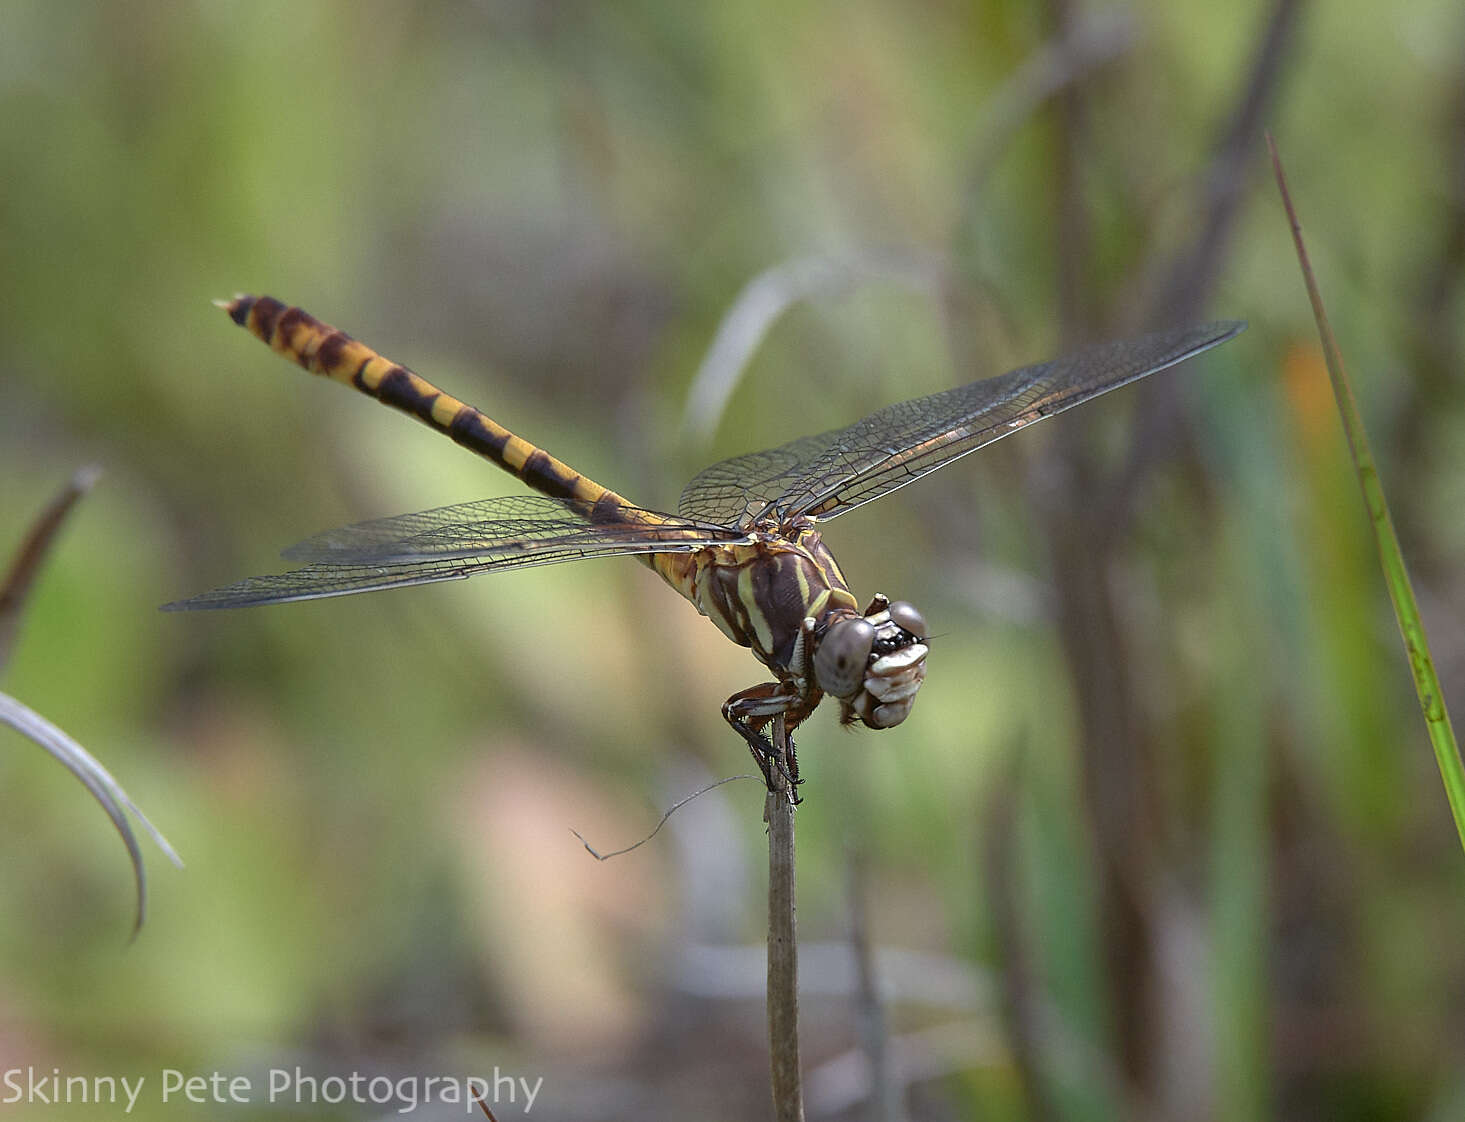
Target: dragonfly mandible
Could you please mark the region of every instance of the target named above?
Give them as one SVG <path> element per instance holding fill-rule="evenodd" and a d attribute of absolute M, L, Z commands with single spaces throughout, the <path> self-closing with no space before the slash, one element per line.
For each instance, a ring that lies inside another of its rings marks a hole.
<path fill-rule="evenodd" d="M 862 610 L 818 531 L 818 524 L 882 497 L 1011 432 L 1206 351 L 1245 330 L 1244 322 L 1224 321 L 1096 346 L 1059 359 L 886 407 L 850 425 L 714 464 L 687 483 L 674 514 L 638 506 L 342 332 L 270 297 L 239 296 L 220 305 L 236 323 L 312 372 L 347 385 L 413 416 L 515 476 L 540 494 L 493 498 L 356 524 L 313 536 L 283 554 L 305 566 L 282 574 L 258 576 L 164 606 L 166 610 L 219 609 L 320 598 L 456 579 L 480 573 L 612 555 L 636 556 L 772 672 L 774 679 L 735 693 L 723 704 L 723 717 L 744 738 L 772 790 L 776 768 L 792 789 L 799 780 L 796 756 L 778 752 L 764 730 L 781 714 L 790 733 L 829 695 L 839 701 L 841 722 L 884 730 L 907 718 L 926 673 L 928 625 L 913 605 L 877 595 Z"/>

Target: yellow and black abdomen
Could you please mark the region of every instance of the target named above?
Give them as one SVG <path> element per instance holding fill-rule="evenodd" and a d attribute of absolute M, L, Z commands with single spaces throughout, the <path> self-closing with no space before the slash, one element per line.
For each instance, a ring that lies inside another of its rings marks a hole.
<path fill-rule="evenodd" d="M 413 416 L 525 482 L 528 486 L 550 497 L 586 502 L 590 521 L 611 521 L 616 508 L 630 505 L 623 497 L 574 470 L 542 449 L 510 432 L 477 409 L 442 391 L 406 367 L 389 360 L 347 334 L 320 321 L 298 307 L 290 307 L 270 297 L 241 296 L 220 304 L 236 323 L 252 332 L 277 352 L 292 359 L 311 372 L 342 383 Z"/>

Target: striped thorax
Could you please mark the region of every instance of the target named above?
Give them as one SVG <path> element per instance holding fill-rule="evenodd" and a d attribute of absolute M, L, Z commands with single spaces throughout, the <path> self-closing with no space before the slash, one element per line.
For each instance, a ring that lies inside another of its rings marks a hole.
<path fill-rule="evenodd" d="M 750 649 L 801 702 L 800 709 L 813 710 L 824 693 L 840 700 L 842 724 L 859 721 L 870 728 L 888 728 L 900 723 L 909 713 L 925 673 L 927 629 L 914 607 L 878 595 L 862 613 L 836 562 L 809 518 L 790 524 L 758 531 L 753 543 L 703 549 L 689 556 L 660 555 L 653 565 L 731 640 Z"/>

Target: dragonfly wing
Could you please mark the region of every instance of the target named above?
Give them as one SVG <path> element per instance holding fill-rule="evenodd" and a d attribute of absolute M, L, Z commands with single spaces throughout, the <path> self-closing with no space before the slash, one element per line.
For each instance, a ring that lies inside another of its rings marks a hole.
<path fill-rule="evenodd" d="M 180 611 L 234 608 L 308 600 L 463 578 L 494 564 L 492 562 L 476 565 L 470 562 L 433 562 L 398 566 L 364 566 L 312 565 L 286 573 L 257 576 L 162 606 L 164 611 Z"/>
<path fill-rule="evenodd" d="M 291 572 L 254 577 L 165 606 L 165 610 L 195 610 L 239 607 L 321 598 L 458 579 L 479 573 L 605 556 L 693 550 L 706 546 L 747 540 L 735 531 L 640 508 L 617 507 L 617 522 L 588 522 L 584 503 L 533 496 L 511 496 L 362 523 L 317 535 L 286 551 L 287 557 L 312 563 Z"/>
<path fill-rule="evenodd" d="M 1092 347 L 1062 358 L 884 408 L 828 437 L 827 442 L 778 480 L 763 480 L 755 489 L 759 496 L 780 483 L 783 489 L 764 504 L 761 513 L 787 519 L 801 514 L 827 520 L 874 500 L 1020 428 L 1197 355 L 1239 334 L 1247 326 L 1243 322 L 1224 321 Z M 740 463 L 734 460 L 707 470 L 703 476 Z M 798 441 L 784 448 L 803 450 Z"/>
<path fill-rule="evenodd" d="M 541 551 L 584 547 L 608 547 L 607 552 L 641 552 L 697 548 L 713 540 L 725 542 L 741 537 L 725 527 L 619 503 L 598 513 L 595 505 L 576 500 L 524 495 L 493 498 L 355 524 L 318 534 L 283 551 L 289 560 L 344 565 L 376 565 L 473 558 L 524 557 Z"/>
<path fill-rule="evenodd" d="M 727 459 L 702 470 L 684 488 L 677 508 L 682 516 L 733 526 L 748 525 L 788 488 L 791 480 L 802 479 L 808 470 L 846 430 L 832 430 L 823 434 L 803 437 L 778 447 Z"/>

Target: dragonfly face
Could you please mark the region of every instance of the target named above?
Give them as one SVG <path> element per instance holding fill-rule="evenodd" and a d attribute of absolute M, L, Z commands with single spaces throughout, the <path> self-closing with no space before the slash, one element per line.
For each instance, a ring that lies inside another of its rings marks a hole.
<path fill-rule="evenodd" d="M 925 677 L 928 633 L 925 620 L 911 604 L 901 601 L 893 603 L 878 595 L 862 617 L 844 619 L 832 625 L 814 652 L 815 678 L 822 690 L 841 701 L 841 722 L 848 725 L 859 719 L 868 728 L 881 729 L 893 727 L 908 717 L 919 688 Z"/>
<path fill-rule="evenodd" d="M 631 555 L 654 569 L 735 642 L 748 648 L 777 678 L 732 695 L 723 706 L 724 717 L 745 739 L 773 788 L 774 769 L 796 783 L 797 761 L 774 750 L 763 730 L 778 716 L 790 731 L 811 714 L 826 693 L 839 701 L 842 723 L 889 729 L 907 718 L 926 673 L 926 622 L 912 606 L 879 596 L 862 612 L 815 526 L 883 496 L 1013 431 L 1208 350 L 1244 330 L 1243 323 L 1221 322 L 1106 345 L 882 409 L 851 425 L 712 465 L 687 484 L 674 514 L 637 506 L 349 336 L 272 298 L 242 296 L 221 304 L 234 321 L 313 372 L 343 383 L 411 415 L 519 478 L 541 495 L 491 499 L 360 524 L 318 535 L 285 552 L 306 566 L 288 573 L 256 577 L 172 605 L 170 609 L 223 608 L 308 599 L 468 577 L 476 573 L 610 555 Z"/>

